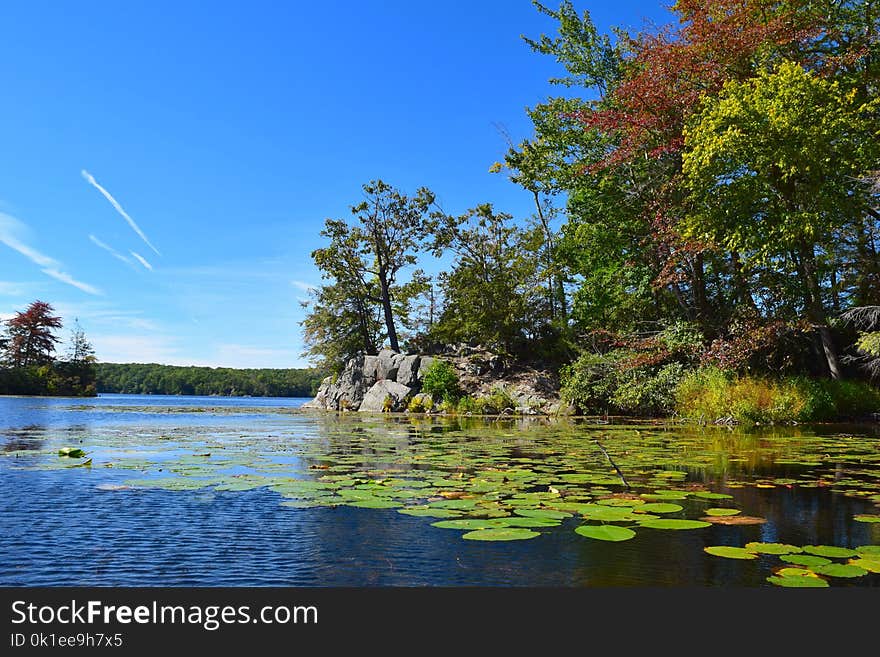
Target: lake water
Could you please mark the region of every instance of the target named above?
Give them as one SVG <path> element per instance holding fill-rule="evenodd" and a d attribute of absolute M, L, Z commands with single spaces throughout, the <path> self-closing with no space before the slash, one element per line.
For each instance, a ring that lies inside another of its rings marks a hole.
<path fill-rule="evenodd" d="M 880 512 L 880 434 L 877 425 L 780 428 L 746 432 L 673 426 L 662 423 L 600 423 L 594 420 L 461 420 L 310 413 L 298 410 L 304 399 L 106 395 L 91 399 L 0 397 L 0 585 L 343 586 L 772 586 L 768 579 L 782 567 L 799 568 L 770 553 L 736 560 L 705 553 L 707 546 L 741 547 L 753 542 L 788 544 L 799 556 L 822 554 L 825 547 L 862 548 L 859 554 L 832 555 L 825 561 L 842 565 L 859 558 L 866 567 L 880 558 L 870 546 L 880 544 L 880 523 L 870 521 Z M 621 541 L 599 540 L 574 532 L 582 526 L 630 528 L 635 536 Z M 880 574 L 862 571 L 858 576 L 820 575 L 831 586 L 879 586 Z M 733 525 L 705 522 L 714 508 L 760 523 Z M 665 520 L 696 520 L 694 529 L 664 529 Z M 473 527 L 441 528 L 444 520 L 466 521 Z M 82 449 L 85 455 L 58 456 L 63 448 Z"/>

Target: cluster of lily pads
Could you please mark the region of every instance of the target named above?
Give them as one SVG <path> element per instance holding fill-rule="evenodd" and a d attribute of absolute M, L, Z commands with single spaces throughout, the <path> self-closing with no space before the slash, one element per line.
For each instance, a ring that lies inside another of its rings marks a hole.
<path fill-rule="evenodd" d="M 871 573 L 880 573 L 880 545 L 865 545 L 850 549 L 837 546 L 815 545 L 798 546 L 780 543 L 749 542 L 744 547 L 726 546 L 714 546 L 703 548 L 706 553 L 722 558 L 748 560 L 756 559 L 761 555 L 776 555 L 786 564 L 777 568 L 767 581 L 777 586 L 792 587 L 829 587 L 828 578 L 853 578 L 862 577 Z M 834 559 L 849 559 L 846 563 L 831 561 Z"/>
<path fill-rule="evenodd" d="M 349 507 L 396 510 L 404 515 L 428 518 L 435 528 L 458 530 L 466 541 L 513 541 L 537 538 L 543 531 L 564 525 L 586 539 L 615 543 L 632 539 L 643 530 L 697 530 L 714 525 L 752 525 L 766 522 L 729 505 L 733 497 L 719 488 L 826 487 L 838 493 L 880 503 L 880 438 L 870 436 L 745 433 L 688 430 L 660 425 L 600 425 L 561 421 L 547 424 L 419 419 L 288 415 L 269 425 L 234 431 L 221 427 L 127 430 L 104 428 L 85 437 L 81 447 L 60 447 L 49 436 L 41 449 L 5 453 L 26 458 L 17 467 L 48 469 L 82 467 L 138 471 L 140 476 L 101 488 L 240 491 L 265 488 L 280 495 L 282 507 Z M 822 582 L 840 572 L 873 571 L 875 551 L 845 556 L 861 563 L 800 563 L 771 577 L 773 584 L 794 585 L 791 578 L 808 578 Z M 715 556 L 749 559 L 768 553 L 768 544 L 749 544 L 744 548 L 717 546 L 705 550 Z M 801 547 L 788 546 L 781 557 L 830 559 Z M 769 479 L 753 474 L 767 466 L 788 470 L 785 477 Z M 876 523 L 880 516 L 860 513 L 853 520 Z"/>

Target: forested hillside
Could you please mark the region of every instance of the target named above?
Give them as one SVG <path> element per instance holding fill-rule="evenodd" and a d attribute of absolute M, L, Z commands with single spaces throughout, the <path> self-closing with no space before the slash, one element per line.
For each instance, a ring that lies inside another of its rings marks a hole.
<path fill-rule="evenodd" d="M 172 366 L 155 364 L 130 364 L 98 363 L 97 367 L 97 391 L 108 393 L 200 395 L 307 397 L 312 395 L 325 374 L 315 369 L 244 369 Z"/>

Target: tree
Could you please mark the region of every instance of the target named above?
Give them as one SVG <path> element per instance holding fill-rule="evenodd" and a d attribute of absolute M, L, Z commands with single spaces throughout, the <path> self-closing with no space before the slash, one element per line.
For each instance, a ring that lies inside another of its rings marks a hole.
<path fill-rule="evenodd" d="M 52 364 L 55 347 L 59 340 L 52 331 L 63 327 L 61 318 L 53 315 L 54 309 L 49 303 L 37 300 L 31 304 L 25 311 L 17 313 L 13 318 L 7 321 L 8 340 L 5 357 L 12 367 L 18 368 L 39 365 Z"/>
<path fill-rule="evenodd" d="M 331 282 L 320 287 L 313 295 L 310 313 L 303 322 L 310 355 L 323 357 L 325 366 L 336 368 L 358 350 L 374 354 L 385 338 L 393 350 L 400 351 L 400 329 L 407 329 L 414 299 L 426 289 L 428 281 L 422 272 L 414 270 L 408 280 L 402 280 L 403 270 L 417 263 L 417 254 L 425 250 L 426 238 L 431 234 L 437 214 L 434 194 L 422 186 L 412 198 L 378 179 L 362 186 L 367 198 L 350 209 L 358 223 L 352 226 L 340 219 L 327 219 L 321 235 L 329 239 L 329 246 L 313 251 L 312 258 L 324 277 Z M 376 320 L 377 311 L 383 331 L 378 330 Z"/>
<path fill-rule="evenodd" d="M 786 62 L 743 83 L 729 82 L 718 95 L 706 99 L 703 110 L 686 131 L 682 170 L 690 188 L 692 211 L 682 223 L 683 233 L 746 256 L 744 265 L 791 262 L 800 283 L 803 311 L 816 328 L 831 377 L 840 379 L 841 371 L 828 320 L 823 284 L 835 258 L 835 235 L 860 225 L 870 204 L 867 187 L 858 180 L 861 174 L 879 155 L 873 139 L 878 101 L 862 103 L 836 83 L 809 72 L 794 62 Z"/>
<path fill-rule="evenodd" d="M 440 281 L 444 299 L 444 308 L 431 333 L 442 342 L 475 341 L 511 352 L 520 346 L 530 330 L 534 331 L 540 323 L 539 317 L 547 314 L 534 312 L 541 303 L 535 298 L 545 299 L 536 276 L 538 260 L 535 256 L 542 243 L 540 229 L 526 230 L 513 224 L 511 215 L 495 212 L 490 204 L 482 204 L 458 217 L 448 217 L 437 226 L 434 243 L 436 253 L 448 250 L 457 256 L 451 271 L 442 273 Z"/>
<path fill-rule="evenodd" d="M 76 365 L 85 365 L 97 362 L 94 348 L 87 338 L 84 331 L 76 319 L 74 326 L 71 332 L 70 343 L 68 347 L 67 357 L 67 361 Z"/>

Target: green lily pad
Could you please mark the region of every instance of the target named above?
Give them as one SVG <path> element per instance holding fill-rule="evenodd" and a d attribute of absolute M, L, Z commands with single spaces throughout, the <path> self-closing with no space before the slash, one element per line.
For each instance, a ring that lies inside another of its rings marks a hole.
<path fill-rule="evenodd" d="M 409 507 L 398 509 L 398 513 L 419 517 L 444 518 L 453 518 L 458 517 L 462 514 L 460 511 L 449 509 L 421 507 Z"/>
<path fill-rule="evenodd" d="M 705 514 L 708 516 L 714 516 L 718 517 L 738 515 L 742 511 L 738 509 L 728 508 L 710 508 L 705 510 Z"/>
<path fill-rule="evenodd" d="M 808 545 L 803 547 L 804 552 L 815 555 L 830 558 L 847 558 L 856 556 L 857 553 L 853 550 L 836 546 L 814 545 Z"/>
<path fill-rule="evenodd" d="M 849 560 L 849 564 L 855 566 L 862 568 L 869 572 L 876 573 L 880 573 L 880 558 L 875 559 L 861 558 Z"/>
<path fill-rule="evenodd" d="M 515 509 L 514 514 L 525 517 L 559 520 L 571 517 L 573 514 L 566 512 L 547 509 Z"/>
<path fill-rule="evenodd" d="M 495 526 L 493 520 L 489 519 L 459 518 L 461 519 L 443 520 L 437 522 L 431 523 L 432 526 L 447 529 L 470 530 L 488 529 Z"/>
<path fill-rule="evenodd" d="M 614 542 L 626 541 L 632 538 L 637 534 L 632 530 L 627 528 L 610 525 L 583 525 L 576 528 L 575 532 L 580 535 L 598 540 Z"/>
<path fill-rule="evenodd" d="M 791 576 L 787 577 L 771 576 L 766 578 L 767 581 L 777 586 L 797 588 L 824 588 L 830 586 L 827 581 L 819 577 L 803 576 Z"/>
<path fill-rule="evenodd" d="M 644 527 L 655 529 L 674 530 L 682 530 L 697 529 L 711 526 L 711 523 L 695 520 L 678 519 L 657 518 L 653 519 L 639 519 L 639 524 Z"/>
<path fill-rule="evenodd" d="M 679 512 L 683 510 L 683 507 L 677 504 L 657 502 L 643 504 L 635 510 L 638 512 L 658 513 L 662 514 Z"/>
<path fill-rule="evenodd" d="M 880 515 L 868 514 L 862 514 L 856 515 L 853 519 L 858 522 L 873 523 L 880 523 Z"/>
<path fill-rule="evenodd" d="M 880 545 L 863 545 L 855 548 L 856 552 L 860 555 L 880 555 Z"/>
<path fill-rule="evenodd" d="M 720 493 L 704 491 L 700 491 L 693 494 L 695 497 L 703 499 L 731 499 L 734 497 L 732 495 Z"/>
<path fill-rule="evenodd" d="M 793 545 L 778 543 L 750 542 L 745 545 L 745 549 L 756 553 L 772 555 L 779 555 L 801 553 L 803 549 Z"/>
<path fill-rule="evenodd" d="M 715 556 L 733 559 L 740 559 L 744 560 L 751 559 L 756 559 L 757 555 L 752 552 L 740 547 L 724 546 L 713 546 L 709 547 L 704 547 L 704 551 L 709 554 Z"/>
<path fill-rule="evenodd" d="M 629 498 L 616 498 L 613 497 L 609 498 L 604 498 L 596 500 L 597 504 L 613 507 L 630 507 L 628 508 L 644 505 L 645 501 L 641 499 Z"/>
<path fill-rule="evenodd" d="M 814 567 L 813 571 L 818 574 L 825 575 L 832 577 L 849 578 L 860 577 L 866 575 L 869 571 L 856 565 L 833 563 Z"/>
<path fill-rule="evenodd" d="M 787 563 L 809 567 L 824 565 L 832 563 L 830 559 L 818 556 L 801 554 L 784 554 L 779 556 L 781 560 Z"/>
<path fill-rule="evenodd" d="M 517 516 L 513 517 L 498 518 L 494 519 L 497 527 L 515 527 L 526 528 L 549 527 L 555 527 L 560 525 L 561 521 L 556 519 L 546 518 L 523 517 Z"/>
<path fill-rule="evenodd" d="M 477 501 L 473 499 L 451 499 L 449 500 L 443 500 L 432 502 L 427 506 L 435 508 L 441 508 L 463 510 L 471 510 L 476 506 Z"/>
<path fill-rule="evenodd" d="M 539 533 L 525 528 L 491 528 L 487 529 L 482 529 L 466 533 L 461 537 L 466 540 L 487 541 L 504 541 L 521 540 L 534 538 L 540 535 Z"/>
<path fill-rule="evenodd" d="M 58 451 L 58 455 L 64 457 L 77 458 L 81 458 L 85 456 L 86 452 L 79 448 L 72 448 L 68 447 L 66 448 L 62 448 Z"/>
<path fill-rule="evenodd" d="M 792 577 L 796 576 L 803 577 L 811 577 L 815 576 L 815 572 L 806 568 L 784 567 L 775 572 L 776 576 L 785 577 Z"/>

